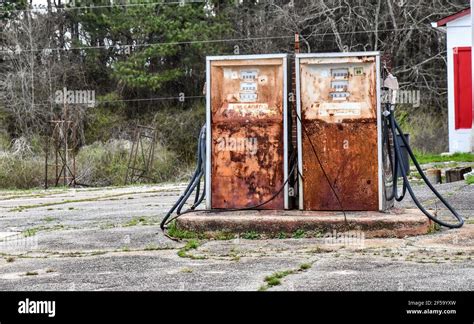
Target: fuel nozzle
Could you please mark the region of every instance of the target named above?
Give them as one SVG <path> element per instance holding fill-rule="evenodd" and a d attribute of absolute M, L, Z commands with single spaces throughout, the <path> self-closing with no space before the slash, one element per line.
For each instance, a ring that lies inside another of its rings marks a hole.
<path fill-rule="evenodd" d="M 397 78 L 390 73 L 389 73 L 385 80 L 384 81 L 384 87 L 387 91 L 388 96 L 387 100 L 390 105 L 390 110 L 393 111 L 397 102 L 397 97 L 399 88 L 399 84 Z"/>

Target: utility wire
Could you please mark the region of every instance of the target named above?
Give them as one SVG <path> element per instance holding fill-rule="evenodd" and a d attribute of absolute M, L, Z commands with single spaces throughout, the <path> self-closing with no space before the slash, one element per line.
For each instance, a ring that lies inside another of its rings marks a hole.
<path fill-rule="evenodd" d="M 200 96 L 196 95 L 196 96 L 171 97 L 161 97 L 145 98 L 127 99 L 107 100 L 101 101 L 103 100 L 96 100 L 98 104 L 110 103 L 123 102 L 134 102 L 157 101 L 163 101 L 180 100 L 183 102 L 187 100 L 188 99 L 202 99 L 206 97 L 204 96 Z M 51 106 L 51 104 L 58 104 L 62 105 L 65 103 L 61 102 L 56 102 L 53 100 L 52 102 L 34 103 L 33 106 Z M 88 103 L 86 102 L 84 103 L 80 103 L 85 105 Z"/>
<path fill-rule="evenodd" d="M 0 14 L 11 13 L 17 13 L 43 11 L 49 11 L 53 12 L 77 10 L 90 9 L 118 8 L 138 7 L 143 6 L 166 5 L 181 5 L 199 3 L 206 3 L 202 0 L 181 0 L 183 1 L 163 2 L 164 1 L 158 2 L 139 3 L 133 4 L 124 4 L 102 5 L 96 5 L 92 4 L 88 6 L 66 7 L 53 7 L 49 8 L 45 5 L 41 5 L 28 9 L 20 9 L 12 10 L 0 11 Z"/>
<path fill-rule="evenodd" d="M 260 40 L 289 39 L 293 39 L 295 35 L 283 35 L 279 36 L 266 36 L 242 38 L 219 39 L 201 40 L 188 41 L 166 42 L 157 43 L 137 44 L 118 44 L 91 46 L 84 46 L 64 48 L 51 48 L 29 49 L 22 49 L 6 50 L 0 51 L 0 53 L 9 54 L 17 54 L 23 52 L 29 53 L 32 52 L 55 51 L 68 51 L 77 50 L 100 49 L 121 49 L 145 47 L 153 46 L 174 45 L 201 44 L 221 43 L 230 42 L 251 41 Z M 401 31 L 418 30 L 422 29 L 431 30 L 436 30 L 431 27 L 419 27 L 417 28 L 411 27 L 409 28 L 398 28 L 388 29 L 341 32 L 337 33 L 339 35 L 344 35 L 367 34 L 376 32 L 380 33 L 382 32 Z M 332 35 L 336 35 L 336 33 L 331 32 L 324 33 L 312 34 L 306 38 L 311 38 Z M 463 27 L 469 27 L 468 25 Z"/>

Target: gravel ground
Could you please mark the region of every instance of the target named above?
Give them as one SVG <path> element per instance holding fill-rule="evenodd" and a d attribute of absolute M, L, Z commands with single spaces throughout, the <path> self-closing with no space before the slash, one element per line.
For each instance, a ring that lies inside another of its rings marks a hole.
<path fill-rule="evenodd" d="M 64 189 L 21 191 L 0 191 L 0 290 L 273 290 L 474 290 L 474 186 L 460 182 L 450 184 L 437 185 L 439 189 L 466 219 L 466 226 L 457 230 L 442 230 L 425 236 L 400 239 L 365 239 L 337 245 L 315 238 L 256 240 L 243 239 L 202 241 L 198 248 L 179 252 L 187 242 L 169 240 L 160 230 L 158 224 L 183 189 L 184 184 L 93 189 Z M 415 185 L 415 191 L 423 202 L 432 208 L 439 208 L 438 212 L 443 218 L 447 215 L 423 186 Z M 407 198 L 399 207 L 413 207 L 413 202 Z"/>

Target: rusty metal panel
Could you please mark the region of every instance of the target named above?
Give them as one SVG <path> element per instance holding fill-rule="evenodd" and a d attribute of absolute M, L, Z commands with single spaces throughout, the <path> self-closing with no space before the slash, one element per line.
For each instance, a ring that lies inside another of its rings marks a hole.
<path fill-rule="evenodd" d="M 208 90 L 208 126 L 210 123 L 210 138 L 209 144 L 210 165 L 208 179 L 210 178 L 210 209 L 232 209 L 256 206 L 270 199 L 277 196 L 259 209 L 285 209 L 285 189 L 277 195 L 278 190 L 282 187 L 286 179 L 287 163 L 285 119 L 286 115 L 286 57 L 263 57 L 222 59 L 216 58 L 208 62 Z"/>
<path fill-rule="evenodd" d="M 380 201 L 379 139 L 378 112 L 378 85 L 377 66 L 378 60 L 375 55 L 345 56 L 340 54 L 336 56 L 316 57 L 298 57 L 298 110 L 303 124 L 298 126 L 300 143 L 300 171 L 303 177 L 300 182 L 300 209 L 309 210 L 341 210 L 341 203 L 343 210 L 381 210 Z M 315 150 L 324 169 L 322 169 L 315 154 Z M 337 193 L 341 202 L 339 203 L 333 190 Z"/>

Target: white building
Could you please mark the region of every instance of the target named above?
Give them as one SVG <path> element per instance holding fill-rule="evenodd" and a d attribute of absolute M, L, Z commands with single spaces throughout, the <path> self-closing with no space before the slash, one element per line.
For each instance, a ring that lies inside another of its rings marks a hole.
<path fill-rule="evenodd" d="M 471 134 L 473 116 L 472 77 L 472 58 L 471 54 L 472 38 L 471 10 L 469 8 L 444 18 L 437 22 L 432 23 L 433 27 L 445 30 L 447 35 L 447 47 L 448 107 L 449 129 L 449 150 L 451 153 L 458 152 L 470 152 L 474 145 Z"/>

